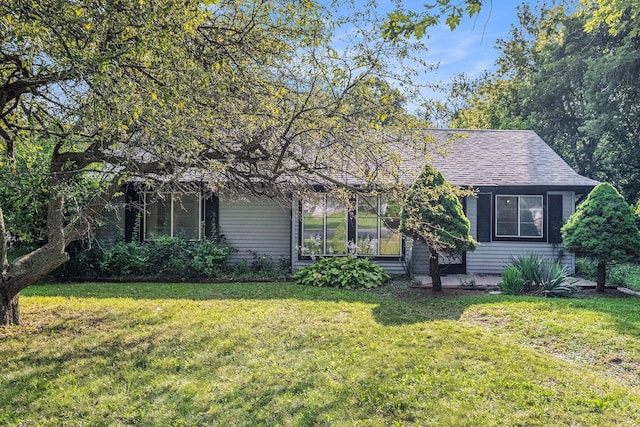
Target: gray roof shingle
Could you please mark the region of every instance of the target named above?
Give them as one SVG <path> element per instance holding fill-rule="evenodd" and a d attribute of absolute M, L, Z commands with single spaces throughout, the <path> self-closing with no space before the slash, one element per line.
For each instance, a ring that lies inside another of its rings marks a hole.
<path fill-rule="evenodd" d="M 433 136 L 439 145 L 444 145 L 447 156 L 433 155 L 433 164 L 449 182 L 462 186 L 534 186 L 573 187 L 593 187 L 600 182 L 579 175 L 532 130 L 469 130 L 447 129 L 427 129 L 428 133 Z M 446 145 L 453 135 L 453 143 Z"/>

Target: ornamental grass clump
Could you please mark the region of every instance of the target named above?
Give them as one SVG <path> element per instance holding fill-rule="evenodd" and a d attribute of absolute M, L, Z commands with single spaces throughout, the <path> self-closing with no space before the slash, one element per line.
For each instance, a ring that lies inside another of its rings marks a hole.
<path fill-rule="evenodd" d="M 293 275 L 293 279 L 299 284 L 303 285 L 323 287 L 332 287 L 350 289 L 374 288 L 380 286 L 392 277 L 381 267 L 368 258 L 357 258 L 350 255 L 345 257 L 328 257 L 320 259 L 318 262 L 302 268 Z"/>
<path fill-rule="evenodd" d="M 540 288 L 544 296 L 559 297 L 563 297 L 570 296 L 581 291 L 581 289 L 575 284 L 575 280 L 572 282 L 566 272 L 566 269 L 558 263 L 544 260 L 541 266 L 540 276 L 541 280 Z"/>
<path fill-rule="evenodd" d="M 517 295 L 521 293 L 524 283 L 523 275 L 519 269 L 513 266 L 505 268 L 501 278 L 501 282 L 497 285 L 502 293 L 513 295 Z"/>
<path fill-rule="evenodd" d="M 510 265 L 517 269 L 520 272 L 523 279 L 523 284 L 522 291 L 528 292 L 541 285 L 541 277 L 540 279 L 541 269 L 544 259 L 542 254 L 532 252 L 525 255 L 516 256 L 511 256 L 510 261 Z"/>
<path fill-rule="evenodd" d="M 567 297 L 582 291 L 568 275 L 565 268 L 558 262 L 545 259 L 542 255 L 534 253 L 525 254 L 516 257 L 512 256 L 510 264 L 505 267 L 499 287 L 502 292 L 514 295 L 527 292 L 531 292 L 551 297 Z"/>

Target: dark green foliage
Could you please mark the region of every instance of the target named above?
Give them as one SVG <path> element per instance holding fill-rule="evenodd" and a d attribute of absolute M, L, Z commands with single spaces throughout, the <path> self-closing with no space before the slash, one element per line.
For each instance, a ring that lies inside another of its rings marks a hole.
<path fill-rule="evenodd" d="M 607 276 L 607 281 L 610 285 L 618 287 L 625 287 L 627 284 L 627 279 L 632 273 L 632 269 L 630 265 L 626 264 L 622 264 L 609 269 Z"/>
<path fill-rule="evenodd" d="M 576 293 L 580 292 L 580 288 L 572 283 L 565 269 L 559 262 L 546 259 L 541 255 L 536 253 L 529 253 L 529 254 L 518 256 L 512 256 L 510 264 L 505 269 L 502 276 L 502 280 L 499 286 L 502 292 L 510 294 L 518 294 L 524 292 L 533 292 L 541 294 L 545 296 L 560 297 L 564 297 L 571 296 Z"/>
<path fill-rule="evenodd" d="M 400 231 L 405 234 L 426 243 L 440 254 L 449 253 L 458 253 L 475 249 L 476 243 L 469 234 L 470 224 L 464 213 L 459 197 L 465 195 L 463 191 L 447 183 L 441 173 L 428 163 L 419 177 L 410 189 L 401 212 Z"/>
<path fill-rule="evenodd" d="M 512 295 L 516 295 L 521 294 L 524 283 L 523 275 L 519 269 L 513 266 L 510 266 L 504 269 L 501 279 L 501 281 L 498 285 L 501 292 Z"/>
<path fill-rule="evenodd" d="M 597 264 L 593 259 L 581 257 L 576 257 L 575 264 L 575 275 L 589 280 L 595 280 L 596 276 Z"/>
<path fill-rule="evenodd" d="M 280 257 L 275 261 L 272 256 L 249 250 L 252 257 L 251 263 L 246 260 L 242 260 L 235 265 L 232 274 L 235 279 L 278 279 L 289 278 L 291 269 L 291 263 L 290 258 L 284 257 Z"/>
<path fill-rule="evenodd" d="M 331 287 L 351 289 L 374 288 L 379 286 L 392 277 L 381 267 L 368 258 L 357 258 L 350 255 L 345 257 L 326 257 L 313 264 L 300 269 L 293 275 L 293 279 L 298 283 L 303 285 L 323 287 Z"/>
<path fill-rule="evenodd" d="M 584 202 L 577 209 L 562 228 L 563 244 L 566 249 L 588 255 L 600 263 L 615 261 L 622 262 L 640 254 L 640 235 L 633 212 L 624 199 L 613 186 L 607 183 L 602 183 L 595 187 Z"/>
<path fill-rule="evenodd" d="M 102 273 L 107 276 L 140 275 L 148 274 L 152 267 L 149 261 L 149 246 L 135 242 L 127 243 L 122 242 L 113 247 L 105 253 L 104 261 L 100 265 Z"/>
<path fill-rule="evenodd" d="M 526 292 L 530 291 L 535 287 L 541 285 L 541 269 L 544 259 L 541 254 L 532 252 L 525 255 L 517 256 L 511 256 L 510 261 L 510 265 L 517 269 L 521 274 L 524 281 L 522 290 Z"/>
<path fill-rule="evenodd" d="M 72 258 L 59 273 L 58 277 L 99 276 L 115 277 L 122 276 L 146 276 L 162 278 L 191 278 L 202 277 L 211 278 L 224 276 L 228 258 L 233 249 L 222 242 L 215 240 L 191 241 L 178 238 L 162 237 L 153 242 L 145 243 L 126 243 L 122 242 L 105 251 L 95 247 L 89 250 L 79 250 L 73 254 Z"/>
<path fill-rule="evenodd" d="M 524 4 L 519 9 L 519 25 L 513 28 L 509 37 L 499 41 L 497 47 L 501 52 L 496 73 L 487 73 L 475 82 L 461 82 L 454 86 L 458 91 L 450 93 L 453 99 L 457 96 L 463 99 L 452 103 L 453 117 L 450 127 L 508 129 L 533 129 L 566 161 L 581 174 L 595 179 L 614 183 L 627 199 L 635 201 L 640 190 L 640 151 L 638 147 L 640 99 L 640 62 L 638 56 L 640 41 L 636 30 L 640 27 L 639 13 L 624 13 L 614 22 L 620 27 L 618 32 L 610 31 L 612 23 L 602 23 L 589 30 L 584 27 L 599 9 L 552 6 L 548 3 L 539 7 Z M 461 101 L 467 103 L 466 107 L 459 108 Z"/>

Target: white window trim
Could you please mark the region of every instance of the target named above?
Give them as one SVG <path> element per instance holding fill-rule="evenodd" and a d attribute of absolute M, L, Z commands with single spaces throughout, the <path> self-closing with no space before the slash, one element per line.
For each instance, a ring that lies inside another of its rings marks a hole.
<path fill-rule="evenodd" d="M 499 238 L 507 238 L 530 239 L 544 239 L 544 225 L 546 221 L 544 207 L 544 195 L 534 194 L 496 194 L 495 199 L 495 207 L 494 205 L 495 213 L 495 236 Z M 540 198 L 543 218 L 542 219 L 543 222 L 541 236 L 525 236 L 521 235 L 521 222 L 520 217 L 521 211 L 520 207 L 521 197 L 535 197 Z M 517 210 L 517 223 L 518 231 L 517 235 L 506 235 L 498 234 L 498 197 L 513 197 L 517 198 L 518 203 Z"/>
<path fill-rule="evenodd" d="M 147 203 L 147 197 L 151 195 L 166 195 L 163 197 L 168 197 L 170 201 L 170 237 L 174 237 L 174 218 L 175 196 L 190 195 L 196 195 L 198 202 L 198 214 L 197 239 L 188 239 L 191 241 L 198 241 L 202 240 L 202 194 L 199 192 L 161 192 L 157 193 L 151 192 L 144 192 L 144 212 L 145 218 L 143 230 L 143 241 L 152 241 L 155 239 L 147 236 L 147 216 L 148 214 L 147 205 L 151 203 Z"/>

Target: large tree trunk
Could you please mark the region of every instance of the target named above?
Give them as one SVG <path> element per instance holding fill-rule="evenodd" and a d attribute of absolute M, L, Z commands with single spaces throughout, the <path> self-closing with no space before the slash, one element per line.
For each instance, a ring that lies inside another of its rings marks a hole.
<path fill-rule="evenodd" d="M 597 278 L 596 291 L 599 292 L 604 292 L 605 290 L 606 272 L 606 263 L 602 261 L 599 261 L 597 267 Z"/>
<path fill-rule="evenodd" d="M 30 253 L 23 256 L 8 264 L 6 260 L 6 254 L 7 248 L 4 222 L 0 208 L 0 261 L 0 325 L 20 324 L 19 294 L 22 290 L 44 278 L 61 265 L 68 261 L 69 257 L 65 250 L 67 245 L 81 237 L 88 232 L 93 222 L 120 186 L 115 179 L 108 188 L 85 207 L 83 214 L 79 216 L 67 226 L 63 227 L 63 199 L 61 195 L 52 190 L 50 194 L 47 221 L 47 228 L 48 240 L 47 244 Z"/>
<path fill-rule="evenodd" d="M 19 295 L 14 296 L 12 299 L 6 299 L 3 294 L 2 299 L 0 306 L 0 326 L 11 325 L 20 325 L 21 320 L 20 318 L 19 299 Z"/>
<path fill-rule="evenodd" d="M 433 250 L 430 250 L 430 273 L 432 280 L 432 290 L 438 292 L 442 291 L 442 287 L 439 269 L 439 257 L 437 252 Z"/>
<path fill-rule="evenodd" d="M 47 244 L 39 249 L 21 257 L 11 263 L 3 274 L 0 283 L 0 325 L 20 324 L 19 293 L 27 287 L 37 282 L 48 275 L 56 268 L 68 260 L 68 254 L 57 245 L 51 245 Z"/>

